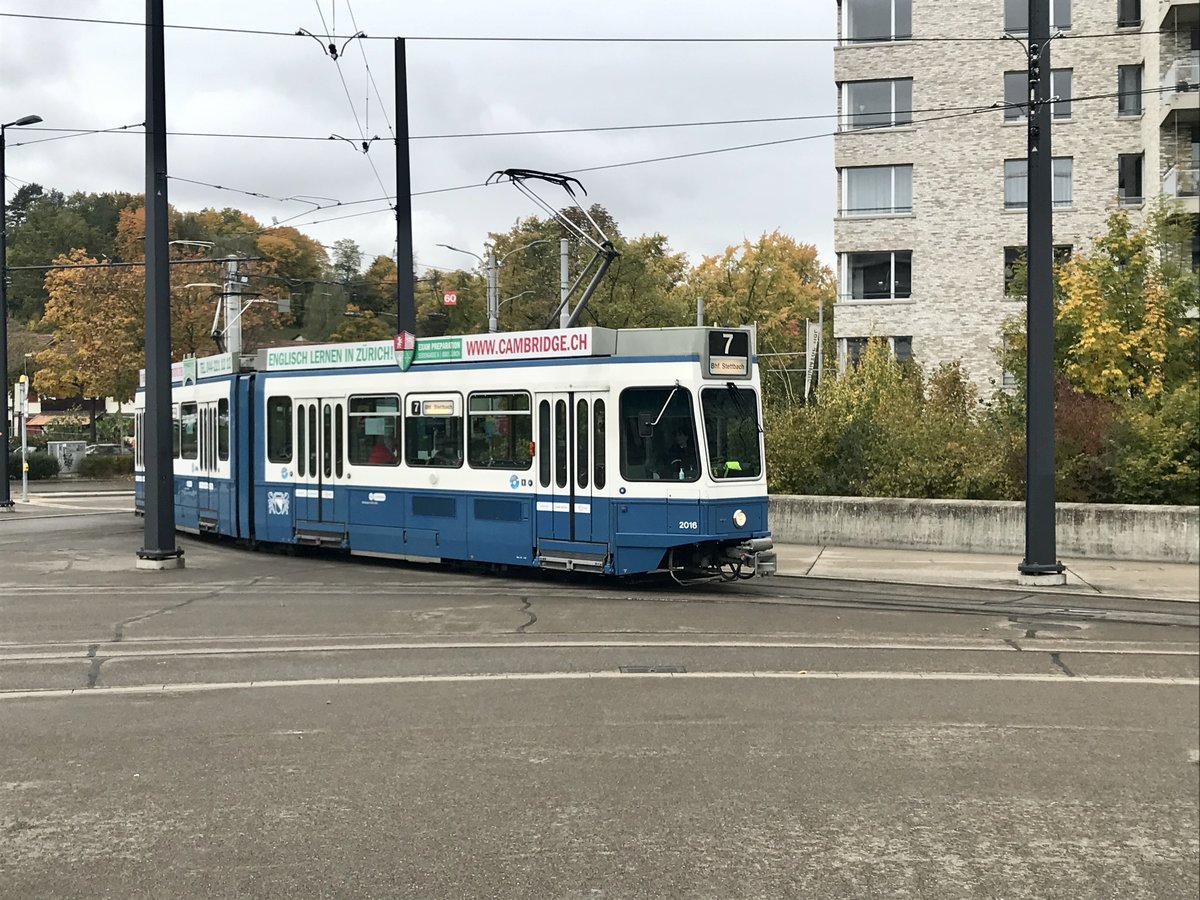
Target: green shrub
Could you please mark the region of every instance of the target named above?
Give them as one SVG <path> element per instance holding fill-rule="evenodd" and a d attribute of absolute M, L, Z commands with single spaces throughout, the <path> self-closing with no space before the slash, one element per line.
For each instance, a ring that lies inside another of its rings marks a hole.
<path fill-rule="evenodd" d="M 56 458 L 45 452 L 31 452 L 28 457 L 29 470 L 28 475 L 29 480 L 42 480 L 58 476 L 60 469 L 60 464 Z M 9 463 L 9 480 L 20 480 L 22 473 L 20 451 L 10 454 Z"/>
<path fill-rule="evenodd" d="M 79 466 L 79 473 L 82 477 L 93 478 L 111 478 L 128 476 L 132 475 L 134 458 L 132 454 L 120 455 L 93 455 L 85 456 Z"/>
<path fill-rule="evenodd" d="M 1112 474 L 1114 485 L 1112 500 L 1116 502 L 1191 505 L 1200 503 L 1200 398 L 1196 386 L 1184 384 L 1160 399 L 1131 401 L 1114 428 L 1111 443 L 1114 462 Z"/>

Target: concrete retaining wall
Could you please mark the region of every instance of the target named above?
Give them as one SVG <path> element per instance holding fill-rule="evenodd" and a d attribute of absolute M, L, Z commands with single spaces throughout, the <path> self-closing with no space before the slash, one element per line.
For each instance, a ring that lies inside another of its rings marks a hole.
<path fill-rule="evenodd" d="M 953 551 L 1022 555 L 1024 551 L 1024 502 L 773 495 L 770 499 L 769 523 L 776 541 L 789 543 Z M 1061 503 L 1057 505 L 1057 547 L 1059 557 L 1072 557 L 1200 563 L 1200 510 L 1196 507 Z"/>

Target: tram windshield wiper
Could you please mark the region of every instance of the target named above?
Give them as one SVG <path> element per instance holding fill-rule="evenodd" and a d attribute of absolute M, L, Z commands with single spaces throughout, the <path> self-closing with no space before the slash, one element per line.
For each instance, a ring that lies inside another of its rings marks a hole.
<path fill-rule="evenodd" d="M 680 387 L 679 381 L 677 380 L 666 400 L 653 422 L 648 424 L 652 428 L 658 425 L 671 401 Z"/>
<path fill-rule="evenodd" d="M 753 420 L 755 425 L 756 431 L 762 433 L 762 427 L 753 411 L 747 411 L 740 395 L 740 389 L 732 382 L 727 382 L 726 386 L 731 398 L 731 401 L 738 416 Z"/>

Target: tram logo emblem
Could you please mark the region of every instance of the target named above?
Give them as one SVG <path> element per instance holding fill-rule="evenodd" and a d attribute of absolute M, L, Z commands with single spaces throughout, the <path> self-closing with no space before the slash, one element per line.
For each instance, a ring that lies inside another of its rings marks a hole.
<path fill-rule="evenodd" d="M 509 480 L 509 485 L 511 489 L 516 490 L 521 486 L 522 479 L 517 475 L 513 474 Z"/>
<path fill-rule="evenodd" d="M 269 515 L 288 515 L 290 511 L 290 494 L 285 491 L 269 491 L 267 494 L 267 510 Z"/>
<path fill-rule="evenodd" d="M 406 372 L 411 366 L 415 358 L 417 345 L 417 340 L 415 334 L 408 332 L 402 332 L 394 336 L 394 349 L 399 367 L 402 372 Z"/>

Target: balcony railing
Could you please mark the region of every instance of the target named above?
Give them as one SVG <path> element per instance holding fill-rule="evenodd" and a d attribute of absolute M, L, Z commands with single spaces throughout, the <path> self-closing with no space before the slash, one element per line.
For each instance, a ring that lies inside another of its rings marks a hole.
<path fill-rule="evenodd" d="M 1167 70 L 1162 81 L 1162 88 L 1169 89 L 1182 85 L 1189 85 L 1191 90 L 1196 90 L 1196 86 L 1200 81 L 1200 54 L 1192 54 L 1192 55 L 1175 60 Z M 1187 86 L 1180 90 L 1190 90 Z"/>
<path fill-rule="evenodd" d="M 1200 196 L 1200 165 L 1173 165 L 1165 175 L 1162 183 L 1163 193 L 1170 197 L 1183 198 Z"/>

